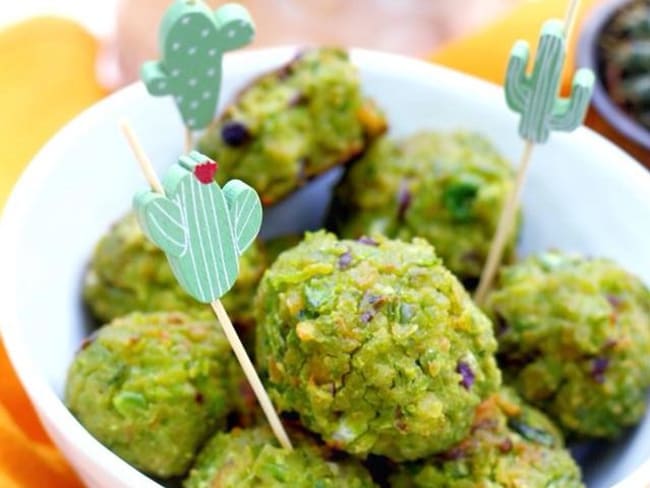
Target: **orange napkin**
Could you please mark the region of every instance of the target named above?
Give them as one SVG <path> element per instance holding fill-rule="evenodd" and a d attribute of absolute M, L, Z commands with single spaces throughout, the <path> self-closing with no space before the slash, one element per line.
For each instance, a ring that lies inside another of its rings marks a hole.
<path fill-rule="evenodd" d="M 97 41 L 71 21 L 52 18 L 36 18 L 0 32 L 0 150 L 0 206 L 4 202 L 12 186 L 25 165 L 42 145 L 66 122 L 83 109 L 104 96 L 104 92 L 94 80 L 94 66 L 97 50 Z M 63 458 L 51 443 L 43 429 L 8 360 L 4 347 L 0 340 L 0 484 L 1 488 L 36 487 L 77 487 L 82 485 Z"/>
<path fill-rule="evenodd" d="M 532 50 L 537 44 L 539 31 L 543 22 L 550 17 L 564 18 L 568 0 L 524 0 L 505 16 L 473 34 L 447 44 L 431 56 L 431 60 L 499 84 L 503 83 L 510 50 L 516 39 L 528 40 Z M 625 138 L 614 130 L 593 108 L 587 115 L 587 125 L 599 132 L 626 150 L 639 161 L 650 167 L 650 152 Z M 583 0 L 577 18 L 573 36 L 571 43 L 575 47 L 581 25 L 593 9 L 605 0 Z M 569 49 L 563 81 L 563 91 L 568 91 L 574 71 L 575 49 Z"/>

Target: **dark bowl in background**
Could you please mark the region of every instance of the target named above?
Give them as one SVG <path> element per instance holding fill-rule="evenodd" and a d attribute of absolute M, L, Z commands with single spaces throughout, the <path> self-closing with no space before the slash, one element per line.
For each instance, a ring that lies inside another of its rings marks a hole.
<path fill-rule="evenodd" d="M 650 150 L 650 131 L 628 114 L 612 100 L 602 80 L 599 67 L 598 50 L 598 41 L 603 31 L 615 14 L 623 7 L 631 2 L 631 0 L 608 0 L 594 10 L 583 25 L 578 45 L 577 58 L 578 66 L 592 69 L 596 75 L 596 84 L 594 89 L 593 104 L 596 109 L 608 123 L 624 136 L 637 143 L 643 147 Z"/>

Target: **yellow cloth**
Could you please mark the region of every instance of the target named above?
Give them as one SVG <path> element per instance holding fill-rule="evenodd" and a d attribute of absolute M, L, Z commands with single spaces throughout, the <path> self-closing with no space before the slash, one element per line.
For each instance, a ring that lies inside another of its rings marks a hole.
<path fill-rule="evenodd" d="M 94 66 L 97 50 L 97 42 L 73 22 L 54 18 L 36 18 L 0 32 L 0 206 L 4 203 L 10 189 L 26 164 L 46 141 L 65 123 L 83 109 L 104 96 L 104 92 L 94 80 Z M 53 447 L 39 422 L 8 361 L 4 347 L 0 341 L 0 486 L 4 488 L 77 487 L 81 484 L 58 451 Z"/>

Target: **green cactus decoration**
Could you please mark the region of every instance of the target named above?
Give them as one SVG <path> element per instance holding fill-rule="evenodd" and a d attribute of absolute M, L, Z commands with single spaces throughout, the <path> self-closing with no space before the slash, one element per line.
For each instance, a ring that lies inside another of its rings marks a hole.
<path fill-rule="evenodd" d="M 206 4 L 199 0 L 176 0 L 168 9 L 162 21 L 160 32 L 160 45 L 161 61 L 150 61 L 143 64 L 141 71 L 141 76 L 150 94 L 156 96 L 173 95 L 177 106 L 186 126 L 191 129 L 205 128 L 213 119 L 218 102 L 222 75 L 222 61 L 224 52 L 238 48 L 250 42 L 254 35 L 253 21 L 245 8 L 237 4 L 225 4 L 213 12 Z"/>
<path fill-rule="evenodd" d="M 216 163 L 194 150 L 189 155 L 180 157 L 179 162 L 170 169 L 163 181 L 165 195 L 150 191 L 138 193 L 134 200 L 135 211 L 144 233 L 165 252 L 175 275 L 184 290 L 200 302 L 209 303 L 223 296 L 235 283 L 239 270 L 239 257 L 255 239 L 261 226 L 262 210 L 260 199 L 252 188 L 239 180 L 231 180 L 222 188 L 213 180 L 217 167 Z"/>
<path fill-rule="evenodd" d="M 543 143 L 547 141 L 552 130 L 571 131 L 578 127 L 583 122 L 594 86 L 594 73 L 588 69 L 579 69 L 573 79 L 571 96 L 567 99 L 557 97 L 566 51 L 566 41 L 562 22 L 558 20 L 549 20 L 543 26 L 532 74 L 528 77 L 526 70 L 529 59 L 529 48 L 526 42 L 518 40 L 511 52 L 505 83 L 506 102 L 511 109 L 521 114 L 519 132 L 522 138 L 535 143 Z"/>

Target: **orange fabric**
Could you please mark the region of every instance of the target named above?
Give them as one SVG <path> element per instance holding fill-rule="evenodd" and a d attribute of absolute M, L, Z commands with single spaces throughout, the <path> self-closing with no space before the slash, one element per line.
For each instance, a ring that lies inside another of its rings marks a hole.
<path fill-rule="evenodd" d="M 24 166 L 45 142 L 66 122 L 83 109 L 104 96 L 104 92 L 94 80 L 94 66 L 98 43 L 87 33 L 71 21 L 53 18 L 36 18 L 0 32 L 0 150 L 0 206 L 5 199 Z M 4 346 L 0 340 L 0 486 L 4 488 L 30 488 L 34 487 L 73 488 L 81 485 L 70 467 L 51 443 L 40 423 L 8 360 Z"/>
<path fill-rule="evenodd" d="M 502 85 L 510 51 L 515 40 L 520 39 L 527 40 L 533 51 L 536 46 L 541 25 L 548 17 L 564 18 L 567 0 L 523 0 L 519 5 L 502 18 L 469 36 L 450 42 L 431 56 L 433 61 Z M 586 124 L 613 141 L 627 151 L 639 161 L 650 167 L 650 155 L 648 151 L 624 137 L 614 130 L 593 108 L 588 114 Z M 583 0 L 576 21 L 576 25 L 571 43 L 575 46 L 581 25 L 592 10 L 605 0 Z M 565 92 L 569 89 L 574 68 L 575 50 L 570 48 L 563 80 L 563 88 Z"/>

